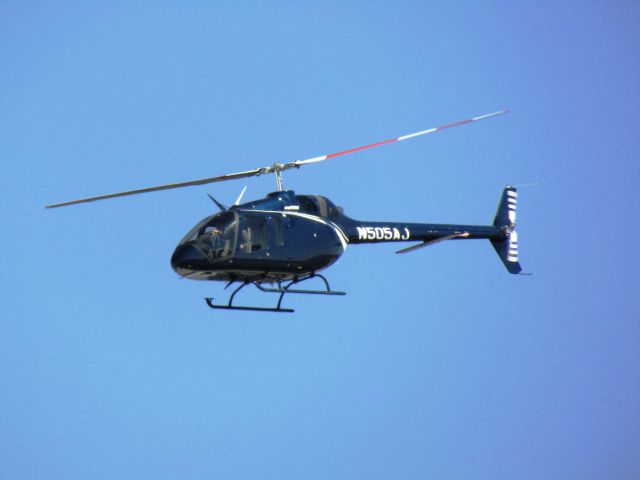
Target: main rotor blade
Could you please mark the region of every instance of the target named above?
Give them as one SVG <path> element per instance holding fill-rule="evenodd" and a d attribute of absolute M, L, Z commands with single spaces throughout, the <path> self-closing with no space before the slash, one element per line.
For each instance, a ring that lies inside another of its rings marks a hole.
<path fill-rule="evenodd" d="M 507 113 L 508 109 L 495 112 L 448 124 L 386 140 L 322 156 L 282 164 L 277 162 L 270 166 L 242 172 L 184 182 L 150 187 L 110 194 L 92 197 L 60 203 L 48 205 L 44 208 L 54 208 L 112 198 L 190 186 L 194 186 L 223 181 L 236 179 L 270 173 L 277 173 L 292 168 L 298 168 L 303 165 L 320 162 L 332 158 L 400 141 L 405 140 L 461 125 Z"/>
<path fill-rule="evenodd" d="M 110 194 L 70 201 L 56 204 L 48 205 L 44 208 L 54 208 L 76 204 L 118 197 L 138 194 L 162 190 L 165 190 L 190 186 L 194 186 L 223 181 L 259 175 L 270 171 L 270 168 L 258 168 L 253 170 L 196 180 L 150 187 Z"/>
<path fill-rule="evenodd" d="M 322 156 L 320 156 L 304 160 L 300 160 L 286 164 L 285 165 L 290 168 L 312 163 L 316 163 L 336 157 L 380 146 L 387 144 L 405 140 L 432 133 L 442 130 L 462 125 L 508 113 L 507 109 L 451 123 L 425 130 L 401 136 L 396 138 L 385 140 L 362 146 Z"/>

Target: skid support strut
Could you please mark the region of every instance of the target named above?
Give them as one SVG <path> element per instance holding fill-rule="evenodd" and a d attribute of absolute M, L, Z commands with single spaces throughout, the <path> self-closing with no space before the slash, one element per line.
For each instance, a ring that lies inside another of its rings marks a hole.
<path fill-rule="evenodd" d="M 271 288 L 263 287 L 260 282 L 269 278 L 266 274 L 244 281 L 234 290 L 230 296 L 229 301 L 226 305 L 216 304 L 213 303 L 213 298 L 205 298 L 206 303 L 210 308 L 215 309 L 236 310 L 291 313 L 295 310 L 288 308 L 282 308 L 282 301 L 286 293 L 307 294 L 334 295 L 345 295 L 345 292 L 335 291 L 331 290 L 328 282 L 326 278 L 319 274 L 312 273 L 301 277 L 294 278 L 284 285 L 280 280 L 276 280 L 278 288 Z M 279 294 L 278 301 L 276 307 L 237 306 L 233 304 L 234 297 L 239 291 L 251 283 L 262 292 Z M 302 282 L 316 277 L 320 278 L 325 285 L 325 290 L 311 290 L 291 288 L 292 286 Z"/>

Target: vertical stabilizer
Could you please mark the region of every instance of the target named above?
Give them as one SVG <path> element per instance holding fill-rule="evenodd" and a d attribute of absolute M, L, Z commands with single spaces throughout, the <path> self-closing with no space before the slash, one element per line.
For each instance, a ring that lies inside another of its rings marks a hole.
<path fill-rule="evenodd" d="M 506 226 L 515 228 L 516 222 L 516 216 L 517 198 L 518 194 L 516 188 L 508 185 L 503 191 L 500 203 L 494 219 L 493 225 L 499 227 L 504 227 Z"/>
<path fill-rule="evenodd" d="M 508 271 L 514 274 L 520 273 L 522 269 L 519 263 L 518 250 L 518 236 L 516 230 L 517 188 L 508 185 L 504 190 L 501 199 L 493 224 L 505 232 L 505 238 L 500 240 L 491 240 L 492 244 Z"/>

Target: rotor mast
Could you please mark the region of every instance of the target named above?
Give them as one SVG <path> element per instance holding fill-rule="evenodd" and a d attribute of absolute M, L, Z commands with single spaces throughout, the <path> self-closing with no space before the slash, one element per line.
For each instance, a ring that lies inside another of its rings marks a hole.
<path fill-rule="evenodd" d="M 284 165 L 278 162 L 275 162 L 272 167 L 272 171 L 274 172 L 276 179 L 277 189 L 278 193 L 283 191 L 283 187 L 281 171 L 283 170 Z"/>

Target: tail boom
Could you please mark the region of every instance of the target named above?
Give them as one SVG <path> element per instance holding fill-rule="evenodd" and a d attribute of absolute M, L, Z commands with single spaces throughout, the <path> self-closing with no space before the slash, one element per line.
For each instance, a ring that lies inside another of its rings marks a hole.
<path fill-rule="evenodd" d="M 402 242 L 418 241 L 430 244 L 452 239 L 503 239 L 505 234 L 501 229 L 494 226 L 459 225 L 447 224 L 432 224 L 385 222 L 368 222 L 354 221 L 352 225 L 345 229 L 349 242 L 354 244 L 363 243 Z"/>
<path fill-rule="evenodd" d="M 370 222 L 354 220 L 343 215 L 340 227 L 347 237 L 350 244 L 391 242 L 420 242 L 398 251 L 397 253 L 409 253 L 426 246 L 448 240 L 479 239 L 489 239 L 509 273 L 516 274 L 521 272 L 518 255 L 518 240 L 516 228 L 517 189 L 508 185 L 504 190 L 492 225 L 488 226 L 445 224 L 403 223 L 395 222 Z"/>

